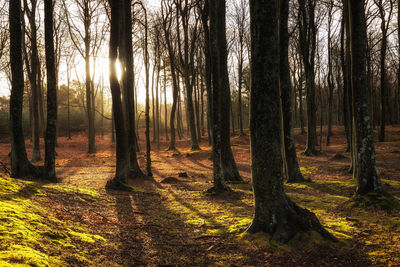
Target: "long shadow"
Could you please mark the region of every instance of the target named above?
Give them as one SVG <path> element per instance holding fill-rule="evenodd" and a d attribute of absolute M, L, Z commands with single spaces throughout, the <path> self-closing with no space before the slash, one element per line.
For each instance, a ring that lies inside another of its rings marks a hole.
<path fill-rule="evenodd" d="M 120 246 L 119 245 L 120 254 L 117 261 L 121 262 L 124 266 L 133 266 L 142 265 L 146 263 L 141 260 L 141 255 L 143 251 L 143 245 L 138 233 L 140 232 L 140 225 L 137 220 L 137 214 L 135 214 L 131 197 L 135 197 L 135 194 L 131 193 L 111 190 L 107 190 L 107 194 L 108 194 L 114 197 L 116 202 L 116 210 L 118 221 L 119 232 Z"/>
<path fill-rule="evenodd" d="M 204 165 L 204 164 L 199 162 L 199 161 L 194 159 L 190 157 L 188 157 L 188 160 L 197 165 L 205 169 L 212 170 L 213 170 L 213 168 L 209 166 Z M 212 167 L 212 163 L 210 160 L 210 164 Z"/>

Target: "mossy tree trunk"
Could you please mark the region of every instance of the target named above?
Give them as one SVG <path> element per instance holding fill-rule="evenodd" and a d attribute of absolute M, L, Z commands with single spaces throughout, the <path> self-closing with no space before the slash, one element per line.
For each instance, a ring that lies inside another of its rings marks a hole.
<path fill-rule="evenodd" d="M 54 39 L 53 0 L 44 0 L 45 26 L 45 48 L 46 60 L 47 82 L 47 120 L 45 140 L 45 178 L 51 180 L 56 181 L 55 160 L 56 133 L 57 131 L 57 86 L 56 73 L 55 58 Z"/>
<path fill-rule="evenodd" d="M 272 238 L 280 242 L 286 242 L 293 238 L 299 232 L 315 230 L 327 238 L 334 239 L 321 225 L 315 215 L 307 210 L 299 207 L 286 196 L 282 182 L 281 130 L 280 104 L 279 97 L 279 60 L 278 13 L 278 0 L 250 0 L 251 42 L 251 88 L 250 99 L 251 103 L 250 118 L 251 159 L 253 188 L 255 203 L 255 212 L 252 222 L 247 231 L 251 233 L 264 232 L 271 234 Z"/>
<path fill-rule="evenodd" d="M 11 142 L 11 177 L 16 177 L 20 178 L 33 176 L 37 178 L 40 174 L 37 168 L 30 163 L 27 156 L 23 131 L 22 124 L 23 92 L 24 94 L 24 80 L 22 56 L 22 45 L 21 14 L 21 0 L 9 1 L 9 21 L 10 43 L 10 63 L 12 79 L 11 82 L 10 109 L 10 120 Z"/>
<path fill-rule="evenodd" d="M 380 180 L 376 164 L 376 157 L 370 118 L 369 113 L 366 68 L 366 42 L 367 40 L 366 31 L 365 10 L 363 1 L 347 1 L 348 8 L 349 28 L 350 32 L 351 70 L 351 84 L 352 102 L 353 142 L 352 146 L 353 154 L 353 176 L 357 181 L 357 187 L 356 191 L 357 195 L 365 195 L 369 193 L 384 193 Z"/>

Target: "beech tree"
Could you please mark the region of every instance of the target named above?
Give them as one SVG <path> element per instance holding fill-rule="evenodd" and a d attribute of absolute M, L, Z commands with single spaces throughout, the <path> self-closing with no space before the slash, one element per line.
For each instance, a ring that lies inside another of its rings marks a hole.
<path fill-rule="evenodd" d="M 374 145 L 373 134 L 369 112 L 368 93 L 367 88 L 366 61 L 366 46 L 367 38 L 366 31 L 365 10 L 363 1 L 352 1 L 348 0 L 346 3 L 348 7 L 349 30 L 351 58 L 351 74 L 352 112 L 353 130 L 352 134 L 353 172 L 353 176 L 357 181 L 356 195 L 361 196 L 366 196 L 371 193 L 382 194 L 388 194 L 383 190 L 376 164 L 376 157 Z"/>
<path fill-rule="evenodd" d="M 280 64 L 278 26 L 278 0 L 250 0 L 251 42 L 251 88 L 250 99 L 251 103 L 250 118 L 251 160 L 252 180 L 255 204 L 255 210 L 252 222 L 246 231 L 251 233 L 262 232 L 269 233 L 275 241 L 286 242 L 293 238 L 297 233 L 314 230 L 326 238 L 334 240 L 332 235 L 324 229 L 314 214 L 306 209 L 301 208 L 291 201 L 284 192 L 282 181 L 282 165 L 280 124 L 281 126 L 279 92 L 279 68 Z"/>

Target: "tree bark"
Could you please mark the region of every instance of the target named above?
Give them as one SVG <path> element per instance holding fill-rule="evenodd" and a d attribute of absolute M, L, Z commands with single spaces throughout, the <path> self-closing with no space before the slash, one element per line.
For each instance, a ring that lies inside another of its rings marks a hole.
<path fill-rule="evenodd" d="M 316 147 L 317 143 L 316 124 L 316 115 L 315 92 L 315 64 L 316 38 L 316 29 L 314 16 L 315 14 L 315 0 L 307 0 L 307 5 L 305 0 L 299 0 L 301 17 L 300 30 L 300 43 L 305 73 L 306 82 L 307 104 L 307 145 L 304 154 L 310 156 L 311 156 L 317 153 Z"/>
<path fill-rule="evenodd" d="M 300 170 L 296 153 L 292 121 L 291 96 L 292 90 L 288 54 L 289 39 L 288 28 L 289 4 L 289 0 L 280 0 L 279 36 L 280 54 L 280 85 L 281 103 L 283 126 L 282 130 L 284 145 L 284 159 L 287 178 L 287 182 L 300 182 L 305 180 Z"/>
<path fill-rule="evenodd" d="M 216 0 L 214 1 L 209 1 L 210 35 L 210 48 L 211 62 L 212 84 L 212 123 L 213 145 L 212 149 L 213 155 L 213 166 L 214 186 L 208 191 L 217 192 L 229 191 L 230 189 L 226 184 L 223 173 L 222 156 L 225 151 L 223 151 L 223 134 L 226 138 L 226 129 L 229 136 L 229 118 L 227 121 L 224 113 L 228 112 L 229 117 L 229 105 L 226 104 L 227 98 L 226 87 L 228 84 L 226 73 L 226 48 L 225 25 L 225 0 Z M 222 109 L 222 100 L 227 108 Z M 223 125 L 228 128 L 223 130 Z"/>
<path fill-rule="evenodd" d="M 119 43 L 120 49 L 119 60 L 123 70 L 121 80 L 122 78 L 124 100 L 126 115 L 126 128 L 128 135 L 129 159 L 130 176 L 142 176 L 143 174 L 139 166 L 137 158 L 136 134 L 135 129 L 135 113 L 134 104 L 135 100 L 134 91 L 134 71 L 133 56 L 132 33 L 132 14 L 131 10 L 132 2 L 131 0 L 123 1 L 120 17 L 121 21 L 120 38 Z"/>
<path fill-rule="evenodd" d="M 47 121 L 45 141 L 45 178 L 57 182 L 55 167 L 55 148 L 56 142 L 57 120 L 57 86 L 55 64 L 54 38 L 53 17 L 53 0 L 44 0 L 45 26 L 45 44 L 46 60 L 47 82 Z"/>
<path fill-rule="evenodd" d="M 350 29 L 351 71 L 352 109 L 353 108 L 352 124 L 353 128 L 353 176 L 357 181 L 356 195 L 365 195 L 372 192 L 377 193 L 383 193 L 383 189 L 381 184 L 376 165 L 376 158 L 372 130 L 370 120 L 368 104 L 367 79 L 366 72 L 366 28 L 364 4 L 362 1 L 351 1 L 347 0 Z"/>
<path fill-rule="evenodd" d="M 23 131 L 22 124 L 23 92 L 24 94 L 24 80 L 22 56 L 22 45 L 21 14 L 21 0 L 9 1 L 9 15 L 10 47 L 10 63 L 12 80 L 11 81 L 10 110 L 11 151 L 11 177 L 17 178 L 21 178 L 33 176 L 37 178 L 40 174 L 38 169 L 30 163 L 27 156 Z"/>
<path fill-rule="evenodd" d="M 272 239 L 282 242 L 287 242 L 298 233 L 312 230 L 316 231 L 326 238 L 335 239 L 322 226 L 314 214 L 307 210 L 299 207 L 286 196 L 282 182 L 281 131 L 280 103 L 279 98 L 279 69 L 278 0 L 250 0 L 251 46 L 252 55 L 251 60 L 251 86 L 250 99 L 251 103 L 250 118 L 251 158 L 253 188 L 255 203 L 255 209 L 252 224 L 247 228 L 248 233 L 265 232 L 271 235 Z"/>
<path fill-rule="evenodd" d="M 117 78 L 116 68 L 116 64 L 118 53 L 120 25 L 120 17 L 122 12 L 121 8 L 121 4 L 119 0 L 110 0 L 111 14 L 111 26 L 109 52 L 109 75 L 112 98 L 115 129 L 116 135 L 116 172 L 114 178 L 108 181 L 106 187 L 112 189 L 120 189 L 125 187 L 127 182 L 127 178 L 129 171 L 129 149 L 125 126 L 125 122 L 121 97 L 121 92 L 120 85 Z"/>

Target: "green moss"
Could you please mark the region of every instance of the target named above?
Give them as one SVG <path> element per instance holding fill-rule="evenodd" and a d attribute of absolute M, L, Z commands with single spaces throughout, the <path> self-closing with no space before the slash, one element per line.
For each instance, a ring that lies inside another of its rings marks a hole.
<path fill-rule="evenodd" d="M 102 237 L 98 235 L 96 235 L 85 233 L 76 232 L 70 229 L 68 229 L 68 233 L 71 237 L 76 238 L 84 242 L 93 243 L 95 242 L 95 238 L 97 240 L 105 241 L 106 240 Z"/>
<path fill-rule="evenodd" d="M 89 231 L 73 222 L 65 221 L 61 221 L 54 217 L 36 200 L 31 200 L 30 197 L 34 195 L 37 197 L 46 197 L 45 190 L 49 189 L 56 190 L 56 194 L 71 193 L 78 191 L 80 195 L 94 197 L 100 197 L 97 191 L 86 189 L 77 189 L 70 186 L 61 184 L 53 185 L 46 185 L 42 191 L 41 184 L 28 181 L 18 180 L 0 176 L 0 266 L 63 266 L 67 265 L 63 257 L 69 253 L 67 249 L 76 249 L 75 240 L 90 242 L 95 242 L 95 240 L 106 241 L 103 237 L 96 235 L 85 233 Z M 89 262 L 83 259 L 74 259 L 80 262 Z M 58 257 L 59 251 L 63 251 L 63 256 Z M 71 231 L 69 227 L 72 227 L 78 231 Z"/>
<path fill-rule="evenodd" d="M 96 190 L 88 188 L 74 186 L 69 184 L 57 183 L 59 184 L 53 184 L 45 185 L 44 188 L 47 188 L 55 190 L 59 192 L 70 193 L 76 194 L 85 197 L 99 198 L 100 196 L 99 192 Z"/>
<path fill-rule="evenodd" d="M 18 245 L 13 245 L 4 251 L 0 251 L 0 265 L 3 266 L 36 266 L 40 267 L 41 266 L 61 266 L 62 262 L 56 257 L 51 257 L 39 251 L 26 246 Z"/>

